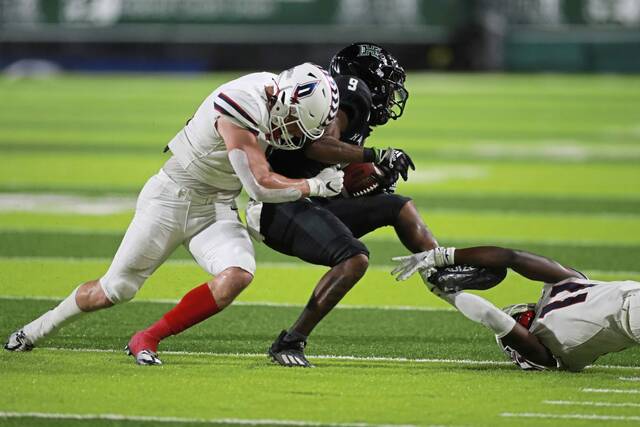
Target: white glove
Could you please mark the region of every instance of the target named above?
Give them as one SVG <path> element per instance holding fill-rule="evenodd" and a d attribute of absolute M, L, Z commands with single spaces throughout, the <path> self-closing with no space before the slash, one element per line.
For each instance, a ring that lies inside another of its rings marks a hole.
<path fill-rule="evenodd" d="M 401 264 L 392 270 L 391 274 L 396 276 L 396 281 L 402 281 L 407 279 L 419 270 L 423 270 L 438 267 L 448 266 L 454 264 L 454 256 L 455 248 L 438 247 L 430 250 L 407 256 L 394 257 L 392 260 Z"/>
<path fill-rule="evenodd" d="M 338 171 L 335 167 L 329 167 L 324 169 L 317 175 L 313 178 L 307 180 L 310 189 L 309 196 L 326 197 L 333 197 L 340 194 L 343 186 L 343 179 L 344 173 L 342 170 Z"/>

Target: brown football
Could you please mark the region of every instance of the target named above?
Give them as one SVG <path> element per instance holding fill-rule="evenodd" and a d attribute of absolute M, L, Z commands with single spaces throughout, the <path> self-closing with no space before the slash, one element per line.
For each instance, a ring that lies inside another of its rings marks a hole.
<path fill-rule="evenodd" d="M 379 183 L 377 178 L 381 177 L 384 174 L 372 163 L 351 163 L 343 169 L 344 173 L 344 182 L 343 189 L 346 194 L 351 197 L 358 197 L 374 193 L 379 190 Z"/>

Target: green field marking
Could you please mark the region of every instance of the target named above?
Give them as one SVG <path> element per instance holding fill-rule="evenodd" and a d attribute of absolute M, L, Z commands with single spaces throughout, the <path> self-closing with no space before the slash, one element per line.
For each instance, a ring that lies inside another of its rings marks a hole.
<path fill-rule="evenodd" d="M 434 162 L 430 163 L 418 163 L 418 169 L 407 183 L 400 183 L 398 191 L 411 195 L 450 195 L 454 194 L 485 195 L 503 197 L 513 194 L 520 198 L 526 195 L 541 197 L 583 197 L 628 199 L 637 200 L 640 196 L 640 188 L 635 184 L 640 181 L 640 169 L 634 164 L 528 164 L 514 164 L 490 162 Z M 1 189 L 24 190 L 41 186 L 46 189 L 62 188 L 80 190 L 94 189 L 101 192 L 140 189 L 149 177 L 157 171 L 168 157 L 160 152 L 164 142 L 158 145 L 158 154 L 149 156 L 130 154 L 82 154 L 62 153 L 54 157 L 45 154 L 7 153 L 3 156 L 6 166 L 0 170 Z"/>
<path fill-rule="evenodd" d="M 198 418 L 220 418 L 253 419 L 304 420 L 323 423 L 369 422 L 374 423 L 435 425 L 512 425 L 513 420 L 499 418 L 501 412 L 520 412 L 522 405 L 520 390 L 527 388 L 527 407 L 541 412 L 549 408 L 541 402 L 544 398 L 568 396 L 596 379 L 604 384 L 616 384 L 612 375 L 527 374 L 506 369 L 454 367 L 443 365 L 368 363 L 342 361 L 330 362 L 321 368 L 302 371 L 271 366 L 262 358 L 167 356 L 172 365 L 156 369 L 143 369 L 133 365 L 121 355 L 109 353 L 92 354 L 44 351 L 39 354 L 3 356 L 1 360 L 7 373 L 5 381 L 7 393 L 4 410 L 75 413 L 116 413 L 126 415 Z M 56 389 L 62 381 L 66 392 L 55 399 L 44 398 L 46 389 Z M 523 425 L 550 425 L 534 420 L 517 422 Z M 452 396 L 456 398 L 456 406 L 465 408 L 463 413 L 450 406 Z M 101 390 L 101 398 L 97 399 L 85 390 Z M 596 422 L 581 421 L 571 425 L 597 425 Z M 623 409 L 616 413 L 627 415 L 633 414 L 633 410 Z M 149 394 L 150 389 L 154 391 L 152 399 L 138 398 Z M 24 381 L 25 376 L 37 382 Z"/>
<path fill-rule="evenodd" d="M 67 154 L 54 157 L 43 155 L 9 154 L 3 156 L 4 166 L 0 171 L 0 182 L 7 187 L 34 186 L 42 184 L 46 187 L 64 186 L 74 188 L 87 188 L 91 187 L 104 190 L 137 187 L 139 191 L 150 176 L 156 173 L 168 157 L 161 155 L 162 146 L 160 146 L 158 156 L 145 156 L 106 154 L 98 156 L 88 156 L 76 154 Z"/>
<path fill-rule="evenodd" d="M 479 193 L 500 196 L 514 194 L 520 197 L 524 195 L 541 196 L 597 197 L 636 198 L 640 193 L 640 188 L 636 185 L 640 180 L 640 169 L 635 165 L 588 164 L 546 164 L 542 165 L 532 164 L 511 164 L 507 162 L 486 162 L 467 163 L 461 162 L 452 163 L 438 162 L 419 164 L 407 183 L 400 183 L 397 191 L 409 194 L 454 194 L 458 193 L 471 194 Z"/>
<path fill-rule="evenodd" d="M 550 163 L 579 163 L 636 164 L 640 158 L 640 149 L 628 144 L 612 144 L 608 142 L 566 141 L 543 140 L 526 143 L 516 141 L 504 141 L 498 142 L 480 141 L 464 144 L 453 142 L 448 144 L 441 141 L 442 145 L 435 146 L 413 147 L 410 151 L 411 156 L 417 159 L 426 158 L 430 160 L 461 161 L 487 161 L 498 160 L 514 163 L 543 164 Z M 67 153 L 72 154 L 135 154 L 158 155 L 158 142 L 170 138 L 176 129 L 170 129 L 161 134 L 154 134 L 153 143 L 139 143 L 140 137 L 135 135 L 128 135 L 126 140 L 117 145 L 95 141 L 92 136 L 84 137 L 92 140 L 92 144 L 64 143 L 70 137 L 64 134 L 56 136 L 61 141 L 54 143 L 20 142 L 20 137 L 16 136 L 16 142 L 0 142 L 0 151 L 8 153 L 46 154 L 54 156 Z M 112 139 L 108 134 L 101 134 L 101 138 Z M 149 132 L 145 131 L 145 138 L 149 137 Z"/>
<path fill-rule="evenodd" d="M 23 296 L 64 297 L 76 286 L 85 281 L 101 277 L 107 270 L 111 260 L 0 259 L 0 279 L 2 295 Z M 238 300 L 247 303 L 269 303 L 305 305 L 314 286 L 327 269 L 323 267 L 311 266 L 301 262 L 296 264 L 273 264 L 259 263 L 257 273 L 253 282 L 240 296 Z M 390 274 L 390 267 L 370 269 L 362 280 L 350 291 L 341 304 L 348 306 L 369 306 L 449 308 L 447 304 L 431 294 L 417 277 L 403 283 L 397 283 Z M 140 300 L 161 299 L 177 300 L 187 291 L 211 278 L 194 262 L 168 262 L 151 276 L 135 298 Z M 514 274 L 502 286 L 496 288 L 485 295 L 497 304 L 503 306 L 519 302 L 536 300 L 539 296 L 540 286 L 520 280 Z"/>
<path fill-rule="evenodd" d="M 544 255 L 576 268 L 606 271 L 639 271 L 640 246 L 636 245 L 609 244 L 599 243 L 540 242 L 534 241 L 493 239 L 487 240 L 462 240 L 440 238 L 440 244 L 458 247 L 485 245 L 494 245 L 511 247 Z M 122 238 L 122 233 L 101 233 L 22 231 L 0 230 L 0 257 L 58 257 L 81 258 L 112 258 Z M 408 253 L 398 240 L 364 239 L 365 243 L 370 251 L 370 261 L 372 265 L 388 265 L 391 257 Z M 255 245 L 258 262 L 294 262 L 298 259 L 280 254 L 261 244 Z M 180 246 L 173 255 L 171 259 L 190 259 L 190 255 Z"/>
<path fill-rule="evenodd" d="M 107 270 L 111 260 L 71 259 L 0 259 L 0 279 L 2 295 L 17 297 L 38 297 L 63 298 L 77 285 L 86 281 L 101 277 Z M 390 274 L 391 266 L 370 267 L 364 278 L 346 295 L 339 307 L 372 307 L 394 309 L 450 309 L 449 305 L 428 292 L 424 285 L 417 276 L 406 282 L 397 283 Z M 302 307 L 307 301 L 314 286 L 327 269 L 298 262 L 294 264 L 259 263 L 254 282 L 239 296 L 238 301 L 248 304 L 288 304 Z M 194 262 L 186 261 L 169 261 L 159 268 L 147 281 L 136 297 L 136 301 L 177 300 L 189 290 L 211 278 Z M 500 307 L 523 302 L 536 302 L 540 295 L 541 284 L 529 281 L 511 272 L 502 284 L 480 294 Z M 586 270 L 586 274 L 595 279 L 608 281 L 621 280 L 635 280 L 640 282 L 640 272 L 593 272 Z"/>
<path fill-rule="evenodd" d="M 543 195 L 537 196 L 524 196 L 512 194 L 502 196 L 489 194 L 457 194 L 453 195 L 443 194 L 431 194 L 427 192 L 413 193 L 407 191 L 407 195 L 411 197 L 424 215 L 433 210 L 459 210 L 476 212 L 481 211 L 488 211 L 508 213 L 522 212 L 529 213 L 557 213 L 594 214 L 626 214 L 637 215 L 640 211 L 640 199 L 635 198 L 563 197 L 565 196 L 556 197 Z"/>
<path fill-rule="evenodd" d="M 616 215 L 620 214 L 635 215 L 640 214 L 640 198 L 575 197 L 555 196 L 522 196 L 514 194 L 503 195 L 481 194 L 433 194 L 426 192 L 412 192 L 408 191 L 402 195 L 410 196 L 423 214 L 428 214 L 436 210 L 481 212 L 486 211 L 508 213 L 522 212 L 527 213 L 552 213 L 581 214 L 585 215 L 594 214 Z M 58 186 L 3 186 L 0 182 L 0 193 L 10 194 L 21 193 L 36 195 L 45 195 L 83 196 L 97 198 L 114 194 L 127 195 L 134 198 L 142 187 L 121 187 L 114 189 L 105 188 L 99 189 Z M 3 216 L 11 214 L 0 213 L 0 226 L 6 227 L 16 222 Z M 69 222 L 73 222 L 73 217 L 69 215 Z M 20 207 L 16 207 L 15 212 L 21 211 Z M 247 199 L 242 193 L 241 200 Z M 30 214 L 26 213 L 26 223 Z"/>
<path fill-rule="evenodd" d="M 421 209 L 425 222 L 437 237 L 444 242 L 451 240 L 486 241 L 497 240 L 506 241 L 511 240 L 537 242 L 560 242 L 578 244 L 607 245 L 618 244 L 640 244 L 640 215 L 616 214 L 536 213 L 487 211 L 469 212 Z M 132 217 L 132 212 L 104 215 L 95 215 L 63 213 L 9 212 L 0 214 L 0 230 L 29 232 L 66 232 L 91 234 L 106 232 L 121 235 L 127 227 Z M 381 239 L 391 241 L 398 240 L 392 227 L 383 227 L 371 233 L 365 238 L 369 241 Z"/>

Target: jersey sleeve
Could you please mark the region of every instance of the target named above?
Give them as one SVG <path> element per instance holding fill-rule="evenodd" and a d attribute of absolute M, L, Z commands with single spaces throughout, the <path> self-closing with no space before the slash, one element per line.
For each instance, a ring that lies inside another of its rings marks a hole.
<path fill-rule="evenodd" d="M 242 127 L 247 129 L 256 135 L 260 133 L 260 127 L 258 123 L 260 115 L 259 109 L 255 104 L 254 99 L 248 94 L 236 89 L 221 90 L 214 98 L 214 108 L 220 114 L 228 117 Z"/>
<path fill-rule="evenodd" d="M 365 82 L 354 76 L 339 76 L 335 79 L 339 89 L 340 97 L 340 109 L 346 113 L 350 122 L 368 122 L 372 101 L 371 93 Z"/>

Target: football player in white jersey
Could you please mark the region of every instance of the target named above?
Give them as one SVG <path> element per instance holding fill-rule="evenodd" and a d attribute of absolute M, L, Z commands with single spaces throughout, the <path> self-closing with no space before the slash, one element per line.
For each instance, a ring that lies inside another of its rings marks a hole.
<path fill-rule="evenodd" d="M 268 145 L 288 150 L 300 148 L 305 141 L 318 139 L 337 113 L 339 96 L 336 84 L 328 73 L 316 65 L 306 63 L 277 74 L 255 72 L 224 84 L 205 99 L 193 116 L 168 145 L 172 155 L 157 174 L 148 180 L 138 198 L 135 215 L 106 274 L 79 286 L 57 306 L 10 335 L 4 349 L 11 351 L 26 351 L 67 322 L 84 314 L 131 300 L 145 281 L 171 254 L 180 244 L 184 245 L 201 267 L 215 277 L 187 293 L 172 311 L 166 327 L 174 334 L 213 315 L 228 306 L 251 281 L 255 271 L 254 250 L 246 229 L 239 220 L 235 199 L 243 187 L 253 199 L 268 202 L 286 202 L 309 196 L 331 197 L 340 193 L 342 186 L 342 172 L 329 167 L 310 179 L 290 179 L 271 171 L 264 153 Z M 142 352 L 130 348 L 139 363 L 158 363 L 154 350 Z"/>
<path fill-rule="evenodd" d="M 640 344 L 640 283 L 632 281 L 602 282 L 588 279 L 582 274 L 545 257 L 521 251 L 496 247 L 477 247 L 461 249 L 440 247 L 418 254 L 393 259 L 401 264 L 391 273 L 397 275 L 397 280 L 405 280 L 417 271 L 432 292 L 451 304 L 469 319 L 480 323 L 492 330 L 501 349 L 522 369 L 559 369 L 573 371 L 580 371 L 604 354 L 615 352 Z M 542 296 L 537 303 L 512 305 L 501 310 L 482 297 L 461 291 L 445 292 L 428 281 L 434 268 L 463 264 L 484 267 L 501 269 L 508 268 L 531 280 L 543 282 Z"/>

